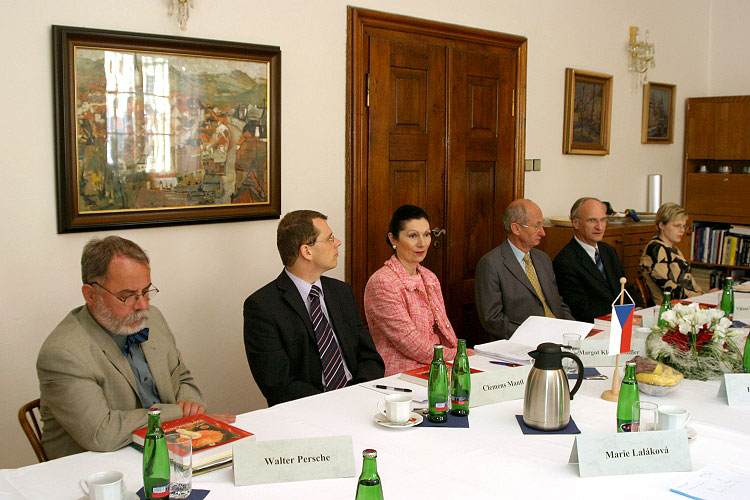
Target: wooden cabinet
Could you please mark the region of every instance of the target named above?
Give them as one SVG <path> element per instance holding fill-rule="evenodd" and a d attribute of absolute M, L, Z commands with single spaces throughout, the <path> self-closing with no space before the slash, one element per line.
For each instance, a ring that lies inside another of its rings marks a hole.
<path fill-rule="evenodd" d="M 635 283 L 639 267 L 640 257 L 646 245 L 656 233 L 654 222 L 634 222 L 609 222 L 603 240 L 615 248 L 625 271 L 626 277 L 629 283 Z M 573 227 L 545 226 L 546 236 L 537 248 L 544 250 L 553 260 L 559 252 L 573 237 Z M 690 235 L 686 234 L 679 246 L 684 254 L 690 248 Z"/>
<path fill-rule="evenodd" d="M 716 223 L 725 228 L 732 224 L 750 225 L 750 173 L 743 173 L 744 168 L 750 168 L 750 96 L 728 96 L 724 97 L 689 98 L 686 103 L 685 157 L 684 168 L 684 204 L 693 223 Z M 731 270 L 738 266 L 731 266 L 701 263 L 693 260 L 692 264 Z M 682 252 L 691 259 L 695 257 L 691 247 L 690 252 Z M 729 166 L 732 172 L 720 172 L 721 167 Z M 706 166 L 707 172 L 701 172 L 701 166 Z"/>

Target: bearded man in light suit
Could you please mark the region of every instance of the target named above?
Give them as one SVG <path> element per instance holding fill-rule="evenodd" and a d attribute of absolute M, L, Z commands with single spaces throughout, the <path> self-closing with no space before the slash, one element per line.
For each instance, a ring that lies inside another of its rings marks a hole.
<path fill-rule="evenodd" d="M 158 291 L 151 282 L 149 260 L 144 251 L 134 242 L 115 236 L 89 241 L 83 251 L 81 261 L 83 286 L 82 291 L 86 304 L 71 311 L 52 332 L 41 347 L 37 362 L 41 399 L 40 413 L 43 424 L 42 445 L 49 459 L 86 451 L 113 451 L 130 443 L 132 431 L 147 425 L 147 410 L 152 407 L 161 409 L 163 421 L 206 412 L 203 397 L 177 349 L 174 337 L 161 312 L 148 302 Z"/>
<path fill-rule="evenodd" d="M 542 210 L 530 200 L 520 199 L 512 202 L 504 213 L 503 222 L 508 238 L 481 258 L 477 264 L 475 284 L 475 301 L 481 324 L 492 340 L 509 339 L 520 325 L 530 316 L 543 316 L 573 320 L 570 310 L 563 301 L 558 290 L 551 260 L 547 254 L 536 248 L 544 234 Z"/>

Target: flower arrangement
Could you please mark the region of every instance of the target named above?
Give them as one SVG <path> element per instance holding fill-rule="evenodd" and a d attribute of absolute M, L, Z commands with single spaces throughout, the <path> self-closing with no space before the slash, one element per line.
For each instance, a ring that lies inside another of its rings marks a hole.
<path fill-rule="evenodd" d="M 725 317 L 723 311 L 716 309 L 701 309 L 696 302 L 689 305 L 678 304 L 661 315 L 662 326 L 653 327 L 647 338 L 646 345 L 648 357 L 679 370 L 688 379 L 706 380 L 718 377 L 725 373 L 742 372 L 742 353 L 732 340 L 731 321 Z"/>

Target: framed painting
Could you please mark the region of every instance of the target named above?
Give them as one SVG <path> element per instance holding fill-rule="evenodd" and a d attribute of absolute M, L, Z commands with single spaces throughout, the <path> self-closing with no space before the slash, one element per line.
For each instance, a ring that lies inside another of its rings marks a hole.
<path fill-rule="evenodd" d="M 644 86 L 642 116 L 641 143 L 646 144 L 673 144 L 674 117 L 676 85 L 650 82 Z"/>
<path fill-rule="evenodd" d="M 610 140 L 611 102 L 613 76 L 609 75 L 567 68 L 566 72 L 565 93 L 565 106 L 563 140 L 563 153 L 568 154 L 603 155 L 609 154 Z"/>
<path fill-rule="evenodd" d="M 280 217 L 280 82 L 281 54 L 280 47 L 179 37 L 53 26 L 58 233 L 132 227 L 274 218 Z"/>

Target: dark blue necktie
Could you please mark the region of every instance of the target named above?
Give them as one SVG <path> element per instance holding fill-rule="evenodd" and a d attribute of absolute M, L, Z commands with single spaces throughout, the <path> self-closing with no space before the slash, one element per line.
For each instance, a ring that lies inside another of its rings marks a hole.
<path fill-rule="evenodd" d="M 133 344 L 139 344 L 148 340 L 149 332 L 149 328 L 145 328 L 135 333 L 128 335 L 123 349 L 124 353 L 126 356 L 130 355 L 130 349 Z"/>
<path fill-rule="evenodd" d="M 309 294 L 311 307 L 310 314 L 316 336 L 317 344 L 321 361 L 326 390 L 334 390 L 343 387 L 347 381 L 343 363 L 343 359 L 332 329 L 322 310 L 320 299 L 321 290 L 315 285 L 313 285 Z"/>
<path fill-rule="evenodd" d="M 606 272 L 601 258 L 599 250 L 598 251 L 598 247 L 595 252 L 595 257 L 596 265 L 602 275 L 605 279 L 606 281 L 607 277 Z"/>

